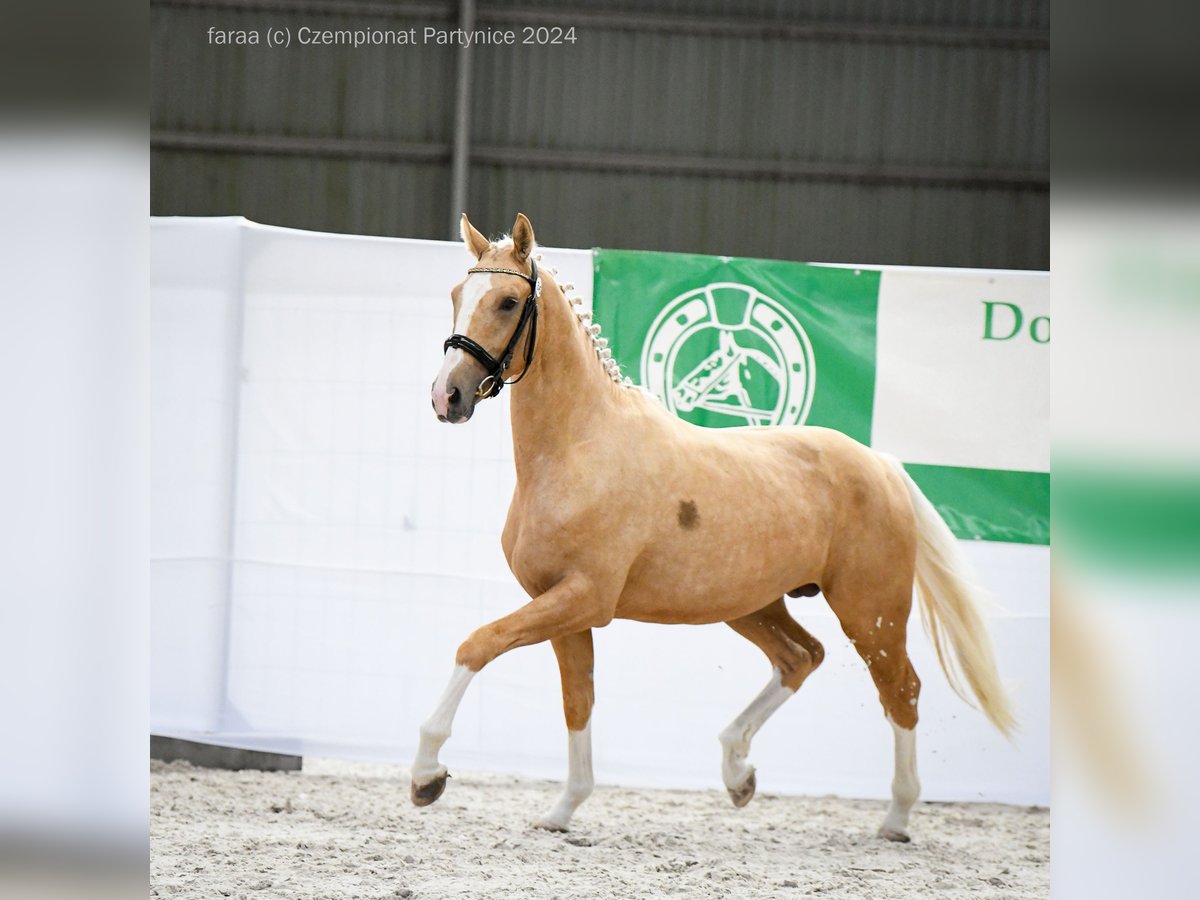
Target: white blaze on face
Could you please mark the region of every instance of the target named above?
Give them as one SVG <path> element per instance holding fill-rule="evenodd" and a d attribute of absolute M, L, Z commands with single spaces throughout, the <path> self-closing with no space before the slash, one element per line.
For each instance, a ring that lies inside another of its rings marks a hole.
<path fill-rule="evenodd" d="M 467 334 L 473 317 L 482 299 L 493 287 L 494 275 L 483 273 L 476 273 L 467 276 L 461 292 L 459 308 L 453 327 L 453 334 Z M 446 354 L 441 368 L 432 388 L 432 397 L 436 414 L 445 416 L 448 412 L 450 387 L 448 382 L 451 375 L 467 356 L 461 349 L 451 348 Z"/>

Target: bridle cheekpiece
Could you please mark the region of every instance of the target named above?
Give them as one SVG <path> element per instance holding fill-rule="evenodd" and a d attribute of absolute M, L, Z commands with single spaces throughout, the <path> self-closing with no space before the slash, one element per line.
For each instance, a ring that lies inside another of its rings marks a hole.
<path fill-rule="evenodd" d="M 537 334 L 538 301 L 541 291 L 541 282 L 536 261 L 530 257 L 531 270 L 529 274 L 513 269 L 480 266 L 469 269 L 467 274 L 505 274 L 517 276 L 529 284 L 531 292 L 525 303 L 515 330 L 499 359 L 495 358 L 481 345 L 465 335 L 456 333 L 447 338 L 444 344 L 444 353 L 453 348 L 459 349 L 470 355 L 483 365 L 487 373 L 476 392 L 476 399 L 484 399 L 496 396 L 505 384 L 515 384 L 525 377 L 532 363 Z M 524 369 L 517 378 L 509 382 L 503 380 L 504 373 L 510 366 L 518 344 L 527 327 L 529 332 L 524 357 Z"/>

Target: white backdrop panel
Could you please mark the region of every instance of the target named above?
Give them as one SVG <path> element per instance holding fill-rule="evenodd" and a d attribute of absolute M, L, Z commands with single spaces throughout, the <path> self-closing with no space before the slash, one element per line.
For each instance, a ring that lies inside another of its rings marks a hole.
<path fill-rule="evenodd" d="M 151 573 L 151 717 L 158 734 L 171 729 L 217 729 L 224 706 L 223 691 L 233 513 L 240 335 L 242 326 L 242 219 L 156 220 L 152 226 L 151 307 L 151 552 L 153 563 Z"/>
<path fill-rule="evenodd" d="M 239 220 L 158 220 L 154 227 L 155 338 L 166 337 L 156 356 L 156 405 L 169 413 L 156 423 L 154 610 L 154 731 L 260 749 L 409 762 L 419 726 L 445 685 L 457 646 L 470 630 L 517 607 L 525 599 L 505 566 L 498 540 L 513 482 L 506 392 L 461 428 L 438 424 L 429 406 L 429 390 L 450 325 L 449 291 L 469 262 L 458 244 L 315 234 L 258 226 Z M 765 683 L 770 669 L 757 650 L 723 626 L 681 628 L 618 622 L 597 633 L 595 752 L 599 780 L 642 785 L 720 787 L 717 733 Z M 914 621 L 913 661 L 924 680 L 920 756 L 926 798 L 1048 803 L 1048 548 L 976 543 L 967 549 L 1003 606 L 989 618 L 1004 673 L 1015 684 L 1024 731 L 1011 745 L 950 693 Z M 791 601 L 792 612 L 827 645 L 827 663 L 757 738 L 753 754 L 762 790 L 887 797 L 892 739 L 866 672 L 821 598 Z M 565 767 L 565 736 L 553 653 L 542 645 L 507 654 L 487 669 L 467 694 L 443 758 L 454 766 L 559 778 Z M 547 250 L 545 258 L 591 302 L 591 253 Z M 220 528 L 221 498 L 234 498 L 232 535 Z M 224 288 L 201 294 L 189 287 L 199 271 Z M 237 373 L 236 391 L 220 393 L 220 374 Z M 229 325 L 229 310 L 244 308 L 244 328 Z M 212 247 L 238 248 L 218 259 Z"/>

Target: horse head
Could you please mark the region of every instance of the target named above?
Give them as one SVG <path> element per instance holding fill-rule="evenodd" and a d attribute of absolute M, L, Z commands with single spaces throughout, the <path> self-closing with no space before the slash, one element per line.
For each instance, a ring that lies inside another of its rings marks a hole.
<path fill-rule="evenodd" d="M 450 291 L 453 307 L 453 334 L 445 341 L 445 359 L 432 387 L 432 405 L 440 421 L 458 424 L 469 420 L 478 401 L 496 395 L 505 386 L 521 379 L 531 365 L 537 332 L 537 307 L 541 283 L 533 253 L 535 242 L 532 226 L 525 214 L 517 214 L 510 237 L 493 243 L 472 226 L 464 212 L 460 224 L 462 239 L 475 261 L 463 280 Z"/>

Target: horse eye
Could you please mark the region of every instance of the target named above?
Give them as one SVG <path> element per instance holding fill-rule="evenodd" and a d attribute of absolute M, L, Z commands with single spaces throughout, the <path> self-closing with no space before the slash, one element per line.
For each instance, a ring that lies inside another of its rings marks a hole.
<path fill-rule="evenodd" d="M 503 299 L 500 305 L 500 309 L 504 311 L 509 311 L 513 309 L 517 306 L 517 299 L 510 297 Z"/>

